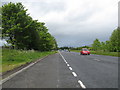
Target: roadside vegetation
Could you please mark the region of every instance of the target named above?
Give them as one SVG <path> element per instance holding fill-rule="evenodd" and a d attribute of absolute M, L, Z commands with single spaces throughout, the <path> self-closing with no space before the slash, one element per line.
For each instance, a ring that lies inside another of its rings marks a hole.
<path fill-rule="evenodd" d="M 32 49 L 42 51 L 49 51 L 57 48 L 57 44 L 55 38 L 48 32 L 48 28 L 46 27 L 44 22 L 40 22 L 37 20 L 33 20 L 31 16 L 29 16 L 28 12 L 27 14 L 27 9 L 21 4 L 23 3 L 13 3 L 9 2 L 11 3 L 5 4 L 3 5 L 1 9 L 2 11 L 2 28 L 0 28 L 2 31 L 2 39 L 5 39 L 9 45 L 10 45 L 12 49 L 19 49 L 30 50 Z"/>
<path fill-rule="evenodd" d="M 0 71 L 1 72 L 5 72 L 13 69 L 27 63 L 32 62 L 36 60 L 52 54 L 56 53 L 56 51 L 49 51 L 43 52 L 31 50 L 20 50 L 6 49 L 2 49 L 2 71 Z"/>
<path fill-rule="evenodd" d="M 3 34 L 0 34 L 2 38 L 3 39 L 7 41 L 7 44 L 3 46 L 2 47 L 2 56 L 1 54 L 2 60 L 2 69 L 0 72 L 5 72 L 13 69 L 22 65 L 36 60 L 46 56 L 52 54 L 56 53 L 57 47 L 57 43 L 54 37 L 49 33 L 49 29 L 46 27 L 44 22 L 40 22 L 37 20 L 33 20 L 33 18 L 27 13 L 27 9 L 21 4 L 23 3 L 15 3 L 9 2 L 11 3 L 4 4 L 0 9 L 2 12 L 0 15 L 1 18 L 2 16 L 2 24 L 0 24 L 0 32 Z"/>
<path fill-rule="evenodd" d="M 92 45 L 91 49 L 95 51 L 97 51 L 101 50 L 105 52 L 120 52 L 120 37 L 119 39 L 120 33 L 120 28 L 118 28 L 114 30 L 111 35 L 108 41 L 102 42 L 99 41 L 99 39 L 95 39 Z"/>
<path fill-rule="evenodd" d="M 104 55 L 110 56 L 114 56 L 118 57 L 118 52 L 110 52 L 98 51 L 91 51 L 91 54 Z"/>
<path fill-rule="evenodd" d="M 72 51 L 79 52 L 81 52 L 79 51 L 83 48 L 88 48 L 90 50 L 91 54 L 105 55 L 114 56 L 120 57 L 120 37 L 119 39 L 120 33 L 120 28 L 119 27 L 113 31 L 108 41 L 102 42 L 100 42 L 100 40 L 96 38 L 93 42 L 94 43 L 89 46 L 75 47 L 77 48 L 71 47 L 64 47 L 58 48 L 63 50 L 65 49 L 68 49 Z"/>

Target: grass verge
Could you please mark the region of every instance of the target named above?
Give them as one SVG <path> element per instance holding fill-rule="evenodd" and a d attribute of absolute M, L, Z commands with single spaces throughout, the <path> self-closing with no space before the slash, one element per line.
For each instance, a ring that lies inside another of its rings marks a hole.
<path fill-rule="evenodd" d="M 6 49 L 2 49 L 2 57 L 1 55 L 2 59 L 2 71 L 0 71 L 1 72 L 5 72 L 13 69 L 22 65 L 36 60 L 42 58 L 51 54 L 53 54 L 57 52 L 55 51 L 42 52 L 31 50 L 26 51 L 24 50 L 16 50 Z"/>
<path fill-rule="evenodd" d="M 104 55 L 110 56 L 114 56 L 118 57 L 118 52 L 110 52 L 98 51 L 91 51 L 90 50 L 91 54 Z"/>
<path fill-rule="evenodd" d="M 118 57 L 118 52 L 109 52 L 97 51 L 91 51 L 90 50 L 91 54 L 104 55 L 110 56 L 114 56 Z M 80 52 L 80 50 L 72 50 L 70 51 L 76 52 Z M 119 57 L 120 57 L 120 56 L 119 55 Z"/>

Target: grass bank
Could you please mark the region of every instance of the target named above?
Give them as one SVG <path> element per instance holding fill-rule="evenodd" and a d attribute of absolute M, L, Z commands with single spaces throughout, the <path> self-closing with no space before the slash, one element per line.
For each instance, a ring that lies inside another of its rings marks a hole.
<path fill-rule="evenodd" d="M 91 54 L 104 55 L 110 56 L 114 56 L 118 57 L 118 52 L 110 52 L 98 51 L 91 51 Z"/>
<path fill-rule="evenodd" d="M 6 49 L 2 49 L 2 57 L 1 55 L 2 59 L 2 71 L 0 71 L 1 72 L 5 72 L 13 69 L 24 64 L 31 62 L 44 57 L 49 55 L 52 54 L 56 53 L 56 51 L 42 52 L 31 50 L 26 51 L 24 50 L 16 50 Z"/>
<path fill-rule="evenodd" d="M 97 51 L 91 51 L 90 50 L 91 54 L 104 55 L 110 56 L 114 56 L 118 57 L 118 52 L 109 52 Z M 80 52 L 80 50 L 72 50 L 70 51 L 76 52 Z M 119 55 L 119 57 L 120 57 L 120 56 Z"/>

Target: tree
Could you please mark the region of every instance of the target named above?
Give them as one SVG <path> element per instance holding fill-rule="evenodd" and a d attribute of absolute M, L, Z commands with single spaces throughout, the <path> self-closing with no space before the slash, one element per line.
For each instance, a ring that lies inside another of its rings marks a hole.
<path fill-rule="evenodd" d="M 106 50 L 106 46 L 105 42 L 101 42 L 101 48 L 104 52 Z"/>
<path fill-rule="evenodd" d="M 111 47 L 112 51 L 117 52 L 115 51 L 120 51 L 120 47 L 118 46 L 120 46 L 120 42 L 119 38 L 120 34 L 120 28 L 117 28 L 117 29 L 113 31 L 111 37 L 110 36 Z"/>
<path fill-rule="evenodd" d="M 106 41 L 105 43 L 105 47 L 106 51 L 112 51 L 112 48 L 111 41 Z"/>
<path fill-rule="evenodd" d="M 101 46 L 99 39 L 95 39 L 97 40 L 94 40 L 93 45 L 92 43 L 93 50 L 99 50 Z"/>
<path fill-rule="evenodd" d="M 2 34 L 3 39 L 4 37 L 8 37 L 8 38 L 7 42 L 12 44 L 13 49 L 16 45 L 16 40 L 17 42 L 16 38 L 24 33 L 21 33 L 24 31 L 26 26 L 27 26 L 27 19 L 28 15 L 26 13 L 27 10 L 24 10 L 24 8 L 22 4 L 20 3 L 16 3 L 16 4 L 9 2 L 11 3 L 6 4 L 3 6 L 2 7 L 2 29 L 3 27 Z"/>
<path fill-rule="evenodd" d="M 31 49 L 43 51 L 51 50 L 57 48 L 57 43 L 54 37 L 49 33 L 47 28 L 43 22 L 38 22 L 37 20 L 33 20 L 27 13 L 27 9 L 25 9 L 23 5 L 20 3 L 9 3 L 3 6 L 2 7 L 2 29 L 3 27 L 2 32 L 2 38 L 6 38 L 7 36 L 7 42 L 11 44 L 13 48 L 22 49 L 29 49 L 27 50 Z"/>

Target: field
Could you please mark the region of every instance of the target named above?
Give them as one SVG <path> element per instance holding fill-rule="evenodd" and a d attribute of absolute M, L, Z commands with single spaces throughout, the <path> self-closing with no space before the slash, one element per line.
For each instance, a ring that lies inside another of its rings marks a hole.
<path fill-rule="evenodd" d="M 27 63 L 30 62 L 31 62 L 44 57 L 48 55 L 56 53 L 56 51 L 42 52 L 31 50 L 27 51 L 23 50 L 16 50 L 6 49 L 2 49 L 2 57 L 1 55 L 2 59 L 2 70 L 0 72 L 5 72 L 13 69 L 17 67 Z"/>

